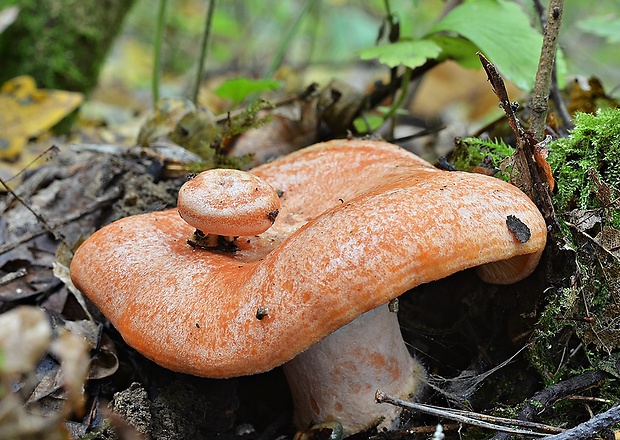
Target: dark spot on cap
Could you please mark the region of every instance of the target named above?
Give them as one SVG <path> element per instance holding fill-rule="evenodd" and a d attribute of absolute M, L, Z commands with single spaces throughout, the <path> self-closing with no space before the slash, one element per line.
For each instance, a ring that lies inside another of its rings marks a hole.
<path fill-rule="evenodd" d="M 279 210 L 277 209 L 272 211 L 267 214 L 268 219 L 270 220 L 272 224 L 274 223 L 279 212 Z"/>
<path fill-rule="evenodd" d="M 506 219 L 506 223 L 508 228 L 519 242 L 524 243 L 528 241 L 531 236 L 531 232 L 528 226 L 520 220 L 520 219 L 513 215 L 508 215 Z"/>
<path fill-rule="evenodd" d="M 259 309 L 258 307 L 256 314 L 256 318 L 257 320 L 261 320 L 268 316 L 268 312 L 266 308 L 260 307 Z"/>

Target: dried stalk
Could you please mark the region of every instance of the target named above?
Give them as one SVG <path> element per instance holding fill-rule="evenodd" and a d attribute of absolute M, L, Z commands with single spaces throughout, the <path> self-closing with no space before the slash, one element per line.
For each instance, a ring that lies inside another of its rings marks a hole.
<path fill-rule="evenodd" d="M 535 83 L 530 98 L 529 106 L 530 110 L 530 128 L 536 140 L 541 141 L 544 137 L 547 114 L 549 109 L 549 96 L 551 88 L 556 55 L 557 41 L 563 13 L 563 0 L 551 0 L 544 30 L 543 41 Z"/>

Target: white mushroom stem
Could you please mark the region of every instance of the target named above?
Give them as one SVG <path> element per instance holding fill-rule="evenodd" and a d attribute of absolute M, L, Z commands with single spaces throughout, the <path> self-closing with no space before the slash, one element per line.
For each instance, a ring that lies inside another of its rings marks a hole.
<path fill-rule="evenodd" d="M 395 428 L 399 421 L 400 407 L 375 403 L 375 392 L 380 389 L 387 393 L 403 398 L 417 395 L 426 377 L 424 369 L 419 362 L 411 357 L 403 340 L 396 313 L 389 311 L 388 305 L 383 305 L 364 314 L 319 342 L 287 363 L 283 367 L 292 395 L 295 406 L 295 421 L 299 429 L 308 429 L 313 423 L 336 420 L 342 424 L 345 436 L 367 429 L 380 422 L 380 427 Z"/>

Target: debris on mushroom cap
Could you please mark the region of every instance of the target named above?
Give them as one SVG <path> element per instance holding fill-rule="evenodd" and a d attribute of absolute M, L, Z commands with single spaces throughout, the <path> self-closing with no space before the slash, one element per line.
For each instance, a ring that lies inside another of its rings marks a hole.
<path fill-rule="evenodd" d="M 509 269 L 510 283 L 527 276 L 534 268 L 546 243 L 546 224 L 533 203 L 517 187 L 484 175 L 440 171 L 413 154 L 381 141 L 341 140 L 315 145 L 256 168 L 251 172 L 282 192 L 280 213 L 273 226 L 259 236 L 237 241 L 239 250 L 233 254 L 193 250 L 185 240 L 194 230 L 172 210 L 124 218 L 94 233 L 77 251 L 71 266 L 72 280 L 106 315 L 131 346 L 164 367 L 200 376 L 228 377 L 258 373 L 280 365 L 362 314 L 420 284 L 439 279 L 464 269 L 501 261 L 507 268 L 516 260 L 518 273 Z M 515 216 L 530 229 L 531 237 L 525 242 L 518 241 L 505 223 L 508 215 Z M 493 272 L 489 280 L 500 283 L 503 272 Z M 259 309 L 268 312 L 258 319 Z"/>
<path fill-rule="evenodd" d="M 188 223 L 204 233 L 226 236 L 246 236 L 259 234 L 267 230 L 274 222 L 280 207 L 280 200 L 274 188 L 262 179 L 250 173 L 233 169 L 210 169 L 199 174 L 184 184 L 181 188 L 178 195 L 178 210 L 181 217 Z"/>

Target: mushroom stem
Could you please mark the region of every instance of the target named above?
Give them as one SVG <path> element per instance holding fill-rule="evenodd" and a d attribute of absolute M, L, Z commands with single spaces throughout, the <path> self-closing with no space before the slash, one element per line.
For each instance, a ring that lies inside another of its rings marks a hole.
<path fill-rule="evenodd" d="M 369 428 L 378 423 L 379 427 L 394 428 L 399 421 L 400 409 L 389 405 L 382 405 L 375 402 L 375 392 L 380 389 L 403 398 L 417 395 L 425 380 L 426 374 L 420 363 L 411 357 L 403 340 L 396 313 L 390 312 L 386 304 L 365 313 L 297 356 L 283 366 L 295 406 L 295 421 L 299 429 L 307 429 L 311 424 L 332 420 L 336 420 L 342 424 L 346 436 Z"/>
<path fill-rule="evenodd" d="M 197 248 L 205 250 L 211 250 L 223 252 L 228 252 L 235 253 L 238 249 L 236 242 L 236 237 L 226 236 L 215 234 L 206 234 L 197 228 L 194 233 L 187 239 L 187 244 L 194 248 Z"/>

